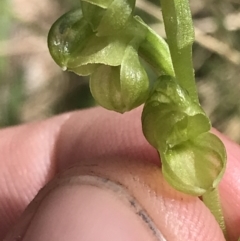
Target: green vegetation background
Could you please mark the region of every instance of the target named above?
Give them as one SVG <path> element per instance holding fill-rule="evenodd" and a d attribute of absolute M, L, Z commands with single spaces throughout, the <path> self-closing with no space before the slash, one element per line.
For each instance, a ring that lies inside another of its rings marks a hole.
<path fill-rule="evenodd" d="M 68 72 L 64 72 L 52 61 L 47 48 L 47 33 L 52 24 L 60 15 L 69 10 L 79 6 L 79 1 L 75 0 L 64 1 L 60 0 L 30 0 L 0 0 L 0 128 L 46 118 L 64 112 L 96 105 L 89 92 L 88 80 Z M 193 47 L 193 58 L 199 94 L 202 105 L 212 121 L 213 125 L 232 139 L 240 143 L 240 0 L 190 0 L 195 27 L 196 41 Z M 160 34 L 164 37 L 164 31 L 161 21 L 161 15 L 158 9 L 159 1 L 137 0 L 137 7 L 136 12 Z"/>

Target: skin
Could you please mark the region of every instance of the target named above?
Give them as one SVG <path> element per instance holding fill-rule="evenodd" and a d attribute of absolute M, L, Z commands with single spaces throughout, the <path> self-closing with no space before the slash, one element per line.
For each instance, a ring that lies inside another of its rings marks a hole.
<path fill-rule="evenodd" d="M 136 198 L 136 203 L 144 209 L 156 227 L 164 236 L 168 240 L 185 240 L 196 241 L 203 240 L 220 241 L 224 239 L 217 223 L 199 198 L 186 195 L 176 191 L 166 183 L 159 170 L 160 165 L 158 155 L 155 149 L 148 144 L 141 131 L 141 107 L 123 115 L 105 110 L 101 108 L 94 108 L 86 110 L 69 113 L 46 120 L 5 129 L 0 131 L 0 240 L 15 240 L 18 235 L 22 241 L 33 219 L 35 211 L 43 201 L 45 196 L 58 195 L 54 193 L 57 187 L 64 187 L 60 192 L 68 192 L 73 186 L 64 184 L 67 180 L 74 180 L 78 183 L 81 178 L 91 174 L 99 187 L 105 185 L 102 180 L 110 180 L 110 191 L 115 184 L 124 188 L 125 197 Z M 220 184 L 220 193 L 228 232 L 229 240 L 236 241 L 240 234 L 240 148 L 218 132 L 214 131 L 225 144 L 228 155 L 227 169 Z M 31 202 L 42 187 L 44 187 L 37 196 L 34 202 Z M 56 227 L 53 232 L 59 233 L 63 232 Z M 38 222 L 38 216 L 35 216 L 34 222 Z M 64 211 L 59 217 L 64 219 Z M 74 216 L 72 222 L 79 221 Z M 83 186 L 77 184 L 76 188 L 79 189 Z M 61 202 L 62 195 L 57 200 Z M 51 204 L 51 199 L 46 206 Z"/>

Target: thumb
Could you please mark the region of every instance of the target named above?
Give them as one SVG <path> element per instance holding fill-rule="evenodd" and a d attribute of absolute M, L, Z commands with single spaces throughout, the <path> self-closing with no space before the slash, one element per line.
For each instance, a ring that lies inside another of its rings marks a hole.
<path fill-rule="evenodd" d="M 219 227 L 210 213 L 204 206 L 202 202 L 197 198 L 182 194 L 174 190 L 164 181 L 160 169 L 156 165 L 137 160 L 109 158 L 100 159 L 82 160 L 79 165 L 69 169 L 57 177 L 50 183 L 42 189 L 26 210 L 16 226 L 6 237 L 5 241 L 21 240 L 26 241 L 43 241 L 47 240 L 58 241 L 76 240 L 81 241 L 104 240 L 144 241 L 165 240 L 187 240 L 191 241 L 204 240 L 219 241 L 224 239 Z"/>

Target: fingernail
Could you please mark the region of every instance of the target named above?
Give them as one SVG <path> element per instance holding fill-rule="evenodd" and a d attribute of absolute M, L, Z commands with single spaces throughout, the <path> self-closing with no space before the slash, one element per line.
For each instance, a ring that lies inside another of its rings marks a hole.
<path fill-rule="evenodd" d="M 43 199 L 34 216 L 22 240 L 25 241 L 47 241 L 45 240 L 58 241 L 91 241 L 96 240 L 103 241 L 123 241 L 131 241 L 136 240 L 141 241 L 162 240 L 161 238 L 157 238 L 158 232 L 151 220 L 147 215 L 120 185 L 101 178 L 88 176 L 83 176 L 79 180 L 69 181 L 66 185 L 56 188 Z"/>

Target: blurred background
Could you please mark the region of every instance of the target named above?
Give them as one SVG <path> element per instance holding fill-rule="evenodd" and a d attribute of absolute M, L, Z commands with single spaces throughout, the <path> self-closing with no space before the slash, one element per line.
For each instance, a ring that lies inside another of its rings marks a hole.
<path fill-rule="evenodd" d="M 53 22 L 65 12 L 80 5 L 78 0 L 30 0 L 0 0 L 0 128 L 18 124 L 43 119 L 64 112 L 96 105 L 89 92 L 88 79 L 77 76 L 72 73 L 62 71 L 52 60 L 47 50 L 47 34 Z M 193 58 L 200 100 L 204 109 L 211 119 L 213 126 L 240 144 L 240 0 L 190 0 L 191 8 L 194 20 L 196 39 L 193 49 Z M 162 25 L 161 14 L 159 10 L 159 0 L 137 0 L 137 7 L 136 12 L 160 34 L 164 37 L 164 30 Z"/>

